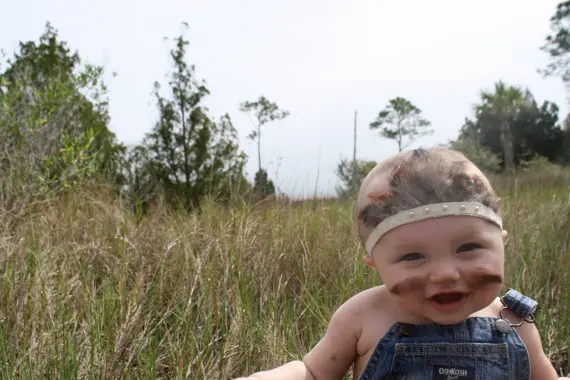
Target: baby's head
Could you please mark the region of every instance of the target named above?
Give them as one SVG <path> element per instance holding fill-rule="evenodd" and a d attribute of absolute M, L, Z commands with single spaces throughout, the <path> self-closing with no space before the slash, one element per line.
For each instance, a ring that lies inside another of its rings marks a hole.
<path fill-rule="evenodd" d="M 485 175 L 461 153 L 449 149 L 436 148 L 432 149 L 419 149 L 398 154 L 381 162 L 367 175 L 362 184 L 357 203 L 358 227 L 359 236 L 368 253 L 365 261 L 376 269 L 399 306 L 409 315 L 422 319 L 444 323 L 455 323 L 490 304 L 501 290 L 504 274 L 504 255 L 502 223 L 499 200 Z"/>

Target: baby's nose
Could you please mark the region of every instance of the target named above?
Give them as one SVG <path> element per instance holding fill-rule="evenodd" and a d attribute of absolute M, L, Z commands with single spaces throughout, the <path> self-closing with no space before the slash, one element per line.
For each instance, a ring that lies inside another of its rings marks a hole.
<path fill-rule="evenodd" d="M 458 281 L 460 278 L 460 274 L 456 266 L 450 263 L 439 262 L 435 264 L 432 268 L 429 276 L 429 280 L 434 283 L 445 283 Z"/>

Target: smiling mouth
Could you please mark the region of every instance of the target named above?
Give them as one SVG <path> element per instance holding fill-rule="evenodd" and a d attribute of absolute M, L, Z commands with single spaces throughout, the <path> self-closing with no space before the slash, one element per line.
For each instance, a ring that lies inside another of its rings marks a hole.
<path fill-rule="evenodd" d="M 457 292 L 446 292 L 442 293 L 439 293 L 429 298 L 429 302 L 433 308 L 439 312 L 448 314 L 449 313 L 454 313 L 460 311 L 463 307 L 468 295 L 467 293 Z"/>
<path fill-rule="evenodd" d="M 443 305 L 448 305 L 456 303 L 461 301 L 466 295 L 466 293 L 458 292 L 450 292 L 446 293 L 440 293 L 428 298 L 432 301 L 438 304 Z"/>

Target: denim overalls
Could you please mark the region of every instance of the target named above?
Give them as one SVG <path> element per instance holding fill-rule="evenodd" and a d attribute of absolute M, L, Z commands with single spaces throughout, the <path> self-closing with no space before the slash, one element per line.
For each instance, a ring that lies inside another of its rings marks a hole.
<path fill-rule="evenodd" d="M 378 343 L 365 369 L 359 379 L 364 380 L 398 379 L 409 380 L 530 380 L 530 362 L 526 347 L 514 327 L 518 325 L 517 321 L 512 325 L 502 318 L 484 317 L 471 317 L 456 325 L 423 324 L 419 325 L 395 323 Z M 522 319 L 532 322 L 537 306 L 537 302 L 515 290 L 511 289 L 501 299 L 503 304 Z"/>

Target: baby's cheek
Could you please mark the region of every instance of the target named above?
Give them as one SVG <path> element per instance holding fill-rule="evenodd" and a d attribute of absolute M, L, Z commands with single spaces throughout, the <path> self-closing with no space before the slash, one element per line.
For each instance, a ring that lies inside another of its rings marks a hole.
<path fill-rule="evenodd" d="M 504 273 L 503 266 L 496 262 L 489 262 L 477 264 L 464 273 L 465 280 L 471 288 L 477 288 L 484 287 L 495 284 L 501 286 L 504 281 Z"/>
<path fill-rule="evenodd" d="M 386 281 L 386 285 L 392 295 L 401 296 L 418 291 L 423 291 L 428 280 L 426 274 L 421 274 L 423 275 L 410 276 L 395 278 L 390 278 Z"/>

